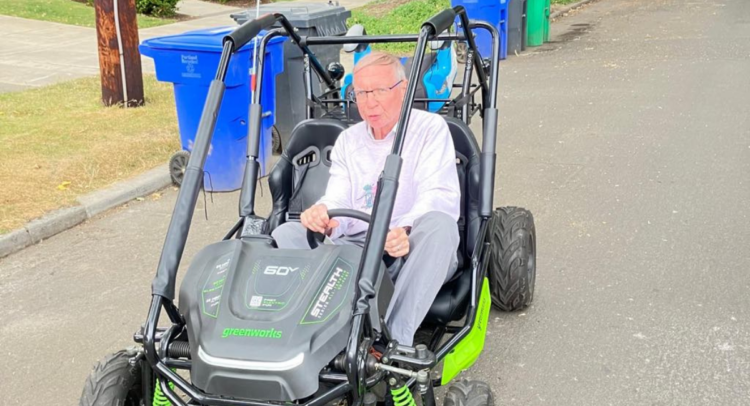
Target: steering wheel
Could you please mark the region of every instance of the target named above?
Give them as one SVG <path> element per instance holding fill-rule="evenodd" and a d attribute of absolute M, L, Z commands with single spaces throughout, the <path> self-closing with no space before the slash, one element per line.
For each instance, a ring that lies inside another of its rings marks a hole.
<path fill-rule="evenodd" d="M 328 211 L 329 218 L 340 217 L 348 217 L 360 220 L 369 223 L 371 222 L 371 216 L 361 211 L 349 209 L 333 209 Z M 321 234 L 308 229 L 306 236 L 311 249 L 317 248 L 324 240 L 325 236 Z M 390 256 L 385 250 L 383 253 L 383 260 L 388 268 L 399 259 Z"/>
<path fill-rule="evenodd" d="M 369 224 L 371 220 L 371 216 L 361 211 L 350 209 L 333 209 L 328 211 L 328 215 L 329 219 L 336 217 L 347 217 L 357 219 L 368 223 Z M 318 247 L 325 237 L 322 233 L 318 233 L 308 229 L 307 232 L 307 241 L 311 248 L 314 249 Z"/>

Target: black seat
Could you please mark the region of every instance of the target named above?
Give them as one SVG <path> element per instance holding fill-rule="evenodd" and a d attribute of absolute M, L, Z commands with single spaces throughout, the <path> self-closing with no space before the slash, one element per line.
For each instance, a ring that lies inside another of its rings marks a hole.
<path fill-rule="evenodd" d="M 457 167 L 461 190 L 461 215 L 458 222 L 461 239 L 458 252 L 458 268 L 452 279 L 442 287 L 431 307 L 423 323 L 430 324 L 444 325 L 452 321 L 458 320 L 465 316 L 470 295 L 471 281 L 471 257 L 475 247 L 481 221 L 479 214 L 480 184 L 480 150 L 475 137 L 466 124 L 455 118 L 445 117 L 452 136 L 457 156 Z"/>
<path fill-rule="evenodd" d="M 463 269 L 459 268 L 454 278 L 443 286 L 439 292 L 422 324 L 425 325 L 446 325 L 452 321 L 461 319 L 466 313 L 471 287 L 471 273 L 470 269 Z"/>
<path fill-rule="evenodd" d="M 267 223 L 268 233 L 289 219 L 298 218 L 302 211 L 311 206 L 324 194 L 329 177 L 330 162 L 330 151 L 339 135 L 347 126 L 336 119 L 310 119 L 300 123 L 294 128 L 289 142 L 280 159 L 269 175 L 269 183 L 273 200 L 273 209 Z M 480 223 L 479 210 L 480 172 L 478 143 L 468 126 L 461 121 L 451 117 L 443 117 L 448 125 L 456 152 L 456 162 L 461 191 L 461 212 L 458 222 L 460 241 L 458 253 L 458 268 L 453 278 L 444 285 L 433 304 L 425 320 L 426 323 L 443 324 L 462 318 L 465 314 L 471 283 L 470 260 L 478 236 Z"/>
<path fill-rule="evenodd" d="M 268 181 L 273 201 L 273 208 L 267 222 L 267 232 L 270 232 L 289 219 L 298 219 L 300 214 L 306 209 L 314 204 L 325 192 L 329 177 L 329 172 L 331 164 L 330 153 L 336 140 L 342 131 L 346 129 L 346 125 L 339 120 L 331 119 L 309 119 L 301 122 L 293 129 L 290 139 L 279 160 L 271 171 Z"/>

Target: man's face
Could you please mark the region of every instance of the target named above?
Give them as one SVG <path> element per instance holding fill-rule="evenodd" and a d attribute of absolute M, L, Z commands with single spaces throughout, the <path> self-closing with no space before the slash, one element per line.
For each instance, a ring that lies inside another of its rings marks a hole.
<path fill-rule="evenodd" d="M 382 129 L 390 131 L 397 122 L 404 99 L 408 80 L 403 79 L 399 82 L 392 67 L 388 66 L 369 66 L 359 71 L 354 75 L 353 82 L 355 92 L 364 91 L 375 91 L 357 96 L 357 107 L 361 116 L 374 131 Z"/>

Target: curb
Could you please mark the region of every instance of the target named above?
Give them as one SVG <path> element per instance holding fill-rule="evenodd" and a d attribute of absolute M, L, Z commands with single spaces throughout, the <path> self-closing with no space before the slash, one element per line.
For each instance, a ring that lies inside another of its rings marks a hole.
<path fill-rule="evenodd" d="M 91 218 L 108 210 L 119 206 L 138 197 L 150 194 L 167 187 L 172 183 L 166 163 L 131 179 L 119 182 L 107 188 L 79 197 L 76 206 L 55 210 L 38 219 L 32 220 L 22 228 L 0 236 L 0 259 L 71 228 Z"/>
<path fill-rule="evenodd" d="M 581 0 L 553 13 L 549 16 L 549 19 L 552 20 L 556 19 L 565 14 L 575 9 L 592 2 L 596 0 Z"/>
<path fill-rule="evenodd" d="M 25 227 L 30 237 L 31 244 L 35 244 L 43 240 L 83 222 L 86 218 L 86 210 L 80 206 L 72 207 L 61 209 L 51 212 L 41 218 L 30 221 Z"/>
<path fill-rule="evenodd" d="M 171 179 L 167 165 L 163 165 L 154 169 L 148 171 L 129 180 L 117 183 L 108 188 L 96 191 L 78 198 L 78 203 L 85 208 L 87 218 L 91 218 L 103 212 L 112 208 L 123 204 L 138 197 L 149 194 L 164 188 L 171 184 Z"/>
<path fill-rule="evenodd" d="M 0 237 L 0 258 L 4 257 L 28 246 L 32 244 L 31 238 L 28 232 L 25 228 L 22 228 L 11 232 Z"/>

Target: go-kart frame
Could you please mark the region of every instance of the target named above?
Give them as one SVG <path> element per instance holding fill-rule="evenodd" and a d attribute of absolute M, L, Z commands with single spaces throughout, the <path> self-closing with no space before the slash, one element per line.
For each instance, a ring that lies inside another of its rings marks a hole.
<path fill-rule="evenodd" d="M 417 42 L 410 82 L 418 75 L 428 40 L 467 41 L 469 50 L 461 93 L 456 99 L 442 100 L 467 126 L 473 113 L 467 100 L 481 89 L 484 122 L 483 147 L 480 165 L 483 173 L 479 211 L 482 218 L 479 241 L 483 241 L 492 212 L 492 198 L 494 187 L 495 147 L 497 118 L 496 97 L 498 75 L 499 35 L 494 26 L 478 21 L 469 21 L 464 8 L 459 6 L 439 13 L 423 24 L 419 34 L 349 37 L 300 37 L 282 14 L 267 15 L 247 22 L 227 37 L 215 79 L 210 88 L 193 150 L 178 197 L 152 287 L 152 299 L 146 323 L 133 339 L 144 347 L 132 361 L 146 364 L 142 370 L 144 400 L 150 405 L 155 373 L 160 390 L 175 405 L 188 405 L 173 391 L 175 387 L 191 398 L 189 404 L 253 406 L 278 406 L 273 402 L 235 399 L 205 393 L 176 373 L 175 369 L 190 369 L 191 363 L 186 356 L 185 342 L 175 340 L 185 334 L 185 320 L 174 303 L 176 276 L 187 238 L 203 174 L 203 168 L 224 90 L 223 82 L 231 55 L 263 30 L 269 28 L 278 20 L 283 28 L 268 31 L 261 41 L 258 53 L 256 87 L 250 109 L 250 122 L 261 122 L 260 99 L 265 48 L 272 37 L 286 35 L 301 48 L 308 63 L 330 90 L 330 99 L 313 96 L 311 70 L 307 74 L 307 90 L 311 100 L 318 105 L 329 103 L 339 104 L 348 100 L 336 96 L 336 83 L 311 52 L 308 46 L 362 43 Z M 321 381 L 336 384 L 330 390 L 301 404 L 308 406 L 322 406 L 339 398 L 347 398 L 349 405 L 358 406 L 363 403 L 364 388 L 374 385 L 382 375 L 366 378 L 364 361 L 367 349 L 362 346 L 363 339 L 371 334 L 372 323 L 369 319 L 369 294 L 358 289 L 353 301 L 357 308 L 353 318 L 349 344 L 345 350 L 345 373 L 321 375 Z M 403 125 L 397 131 L 392 152 L 388 159 L 381 179 L 382 185 L 372 215 L 372 223 L 358 272 L 359 281 L 375 281 L 380 268 L 382 247 L 389 222 L 376 219 L 390 217 L 400 169 L 400 157 L 406 129 Z M 474 275 L 468 311 L 463 326 L 450 328 L 447 332 L 455 334 L 431 356 L 426 359 L 411 347 L 398 346 L 393 353 L 401 363 L 431 369 L 465 339 L 474 328 L 486 266 L 486 244 L 478 244 L 471 260 Z M 254 214 L 254 200 L 258 166 L 259 128 L 249 127 L 248 163 L 240 199 L 240 219 L 223 239 L 228 240 L 240 234 L 261 238 L 263 218 Z M 486 29 L 492 36 L 492 63 L 485 63 L 477 52 L 473 37 L 464 35 L 474 28 Z M 461 19 L 464 34 L 435 34 L 448 30 L 457 16 Z M 170 319 L 171 325 L 165 328 L 157 328 L 162 309 Z M 401 112 L 400 122 L 408 122 L 410 103 L 406 103 Z M 416 87 L 410 83 L 406 97 L 406 101 L 414 101 Z M 475 86 L 470 85 L 473 70 L 480 82 Z M 413 387 L 417 377 L 411 377 L 404 386 Z M 429 396 L 426 406 L 434 405 L 434 396 Z M 440 386 L 440 381 L 429 382 L 430 394 L 432 386 Z M 373 241 L 381 241 L 381 253 L 377 249 Z M 308 113 L 311 119 L 314 112 L 314 104 Z"/>

